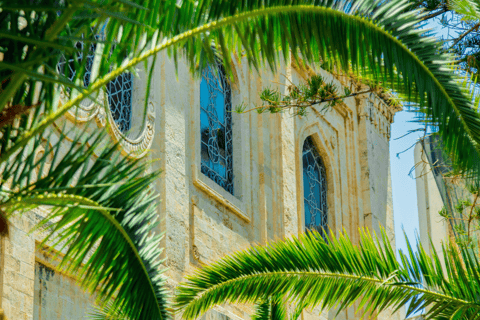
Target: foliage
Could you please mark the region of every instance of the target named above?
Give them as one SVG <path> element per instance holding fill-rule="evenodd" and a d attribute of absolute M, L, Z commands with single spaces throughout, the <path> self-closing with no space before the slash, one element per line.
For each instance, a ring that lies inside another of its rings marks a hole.
<path fill-rule="evenodd" d="M 451 56 L 438 53 L 438 44 L 415 27 L 421 20 L 418 11 L 401 13 L 410 5 L 405 1 L 390 2 L 367 0 L 338 1 L 276 0 L 263 1 L 217 0 L 185 1 L 178 5 L 176 0 L 87 1 L 21 0 L 13 5 L 5 1 L 0 2 L 0 50 L 2 54 L 0 65 L 1 92 L 0 97 L 0 153 L 1 183 L 0 211 L 7 215 L 45 205 L 53 210 L 44 225 L 50 233 L 48 239 L 67 252 L 63 264 L 68 272 L 80 272 L 84 286 L 91 290 L 97 289 L 103 301 L 116 297 L 110 310 L 132 319 L 162 319 L 168 317 L 159 260 L 158 237 L 154 235 L 155 200 L 149 185 L 159 173 L 145 174 L 147 164 L 120 158 L 114 146 L 101 150 L 101 136 L 79 136 L 64 155 L 61 150 L 65 137 L 55 141 L 48 133 L 56 130 L 51 126 L 74 106 L 86 98 L 96 99 L 96 94 L 123 72 L 130 71 L 139 63 L 146 63 L 160 51 L 168 50 L 176 62 L 181 51 L 193 72 L 198 73 L 213 57 L 212 43 L 218 49 L 227 71 L 231 71 L 231 53 L 236 51 L 246 55 L 251 67 L 259 68 L 266 63 L 273 71 L 281 58 L 287 62 L 291 51 L 296 62 L 302 57 L 308 63 L 318 63 L 320 57 L 336 65 L 339 71 L 355 73 L 370 81 L 395 90 L 411 101 L 417 102 L 431 124 L 437 126 L 456 165 L 480 177 L 480 120 L 467 94 L 458 84 L 459 78 L 446 66 Z M 79 41 L 95 45 L 95 61 L 88 87 L 83 86 L 87 59 L 80 59 L 80 54 L 87 55 L 90 46 L 75 49 Z M 317 79 L 310 84 L 315 90 L 302 92 L 311 99 L 325 98 L 335 92 Z M 76 75 L 58 72 L 59 61 L 72 61 Z M 60 91 L 67 95 L 67 102 L 58 104 Z M 43 157 L 35 158 L 36 149 L 44 147 Z M 49 156 L 53 158 L 50 168 L 43 173 Z M 106 27 L 105 38 L 96 36 Z"/>
<path fill-rule="evenodd" d="M 159 236 L 153 233 L 156 227 L 156 200 L 150 185 L 158 176 L 158 172 L 145 174 L 149 164 L 123 158 L 115 145 L 105 145 L 105 133 L 88 131 L 77 135 L 73 141 L 67 140 L 73 135 L 65 129 L 58 131 L 53 123 L 83 98 L 88 97 L 95 101 L 99 87 L 87 92 L 84 80 L 88 59 L 84 59 L 94 47 L 96 57 L 90 80 L 89 89 L 99 80 L 97 75 L 112 74 L 111 80 L 122 72 L 116 72 L 127 55 L 136 56 L 156 39 L 164 14 L 162 5 L 167 5 L 166 1 L 85 1 L 22 0 L 14 2 L 0 0 L 0 213 L 5 227 L 7 217 L 41 206 L 50 209 L 50 213 L 41 224 L 49 236 L 44 240 L 66 253 L 61 264 L 65 271 L 81 276 L 83 287 L 98 294 L 101 303 L 115 297 L 112 308 L 123 310 L 124 314 L 132 319 L 148 318 L 153 319 L 168 318 L 160 255 L 162 251 L 158 246 Z M 76 72 L 72 74 L 57 67 L 66 60 Z M 61 90 L 71 101 L 58 105 Z"/>
<path fill-rule="evenodd" d="M 321 237 L 319 233 L 313 232 L 270 244 L 264 247 L 259 246 L 233 254 L 199 270 L 177 288 L 176 308 L 183 311 L 183 317 L 187 319 L 196 318 L 209 308 L 222 303 L 248 303 L 266 299 L 270 297 L 281 297 L 289 302 L 303 301 L 305 309 L 319 306 L 323 309 L 338 308 L 339 312 L 358 301 L 364 315 L 382 311 L 390 307 L 397 309 L 412 299 L 408 313 L 427 307 L 425 317 L 431 319 L 478 319 L 480 307 L 479 295 L 480 291 L 479 270 L 479 262 L 462 249 L 458 251 L 451 243 L 443 248 L 445 260 L 441 262 L 437 253 L 433 250 L 430 257 L 419 243 L 415 254 L 410 246 L 408 254 L 400 253 L 401 264 L 398 262 L 389 240 L 383 231 L 381 240 L 363 229 L 360 243 L 355 246 L 344 231 L 336 237 L 332 231 L 326 240 Z M 446 269 L 441 269 L 444 262 Z"/>
<path fill-rule="evenodd" d="M 214 41 L 221 50 L 227 70 L 231 70 L 229 53 L 241 42 L 246 55 L 267 62 L 273 69 L 282 54 L 285 59 L 290 49 L 297 61 L 300 53 L 307 63 L 316 63 L 319 51 L 320 56 L 335 65 L 337 69 L 361 73 L 363 77 L 372 78 L 383 86 L 392 88 L 405 99 L 418 103 L 418 111 L 425 113 L 427 123 L 437 127 L 444 140 L 446 150 L 460 170 L 468 171 L 473 179 L 477 179 L 480 165 L 476 136 L 479 135 L 479 118 L 471 103 L 468 93 L 456 86 L 459 80 L 447 65 L 454 57 L 439 52 L 440 47 L 433 38 L 426 37 L 421 30 L 401 26 L 414 26 L 421 22 L 421 16 L 415 11 L 397 14 L 408 7 L 406 2 L 371 2 L 367 1 L 341 2 L 334 3 L 332 7 L 338 11 L 329 11 L 319 7 L 285 7 L 258 9 L 243 21 L 245 5 L 236 5 L 234 0 L 229 6 L 219 1 L 218 7 L 226 6 L 231 12 L 238 12 L 233 25 L 227 24 L 228 18 L 224 19 L 225 28 L 212 28 L 206 36 L 208 47 L 192 38 L 186 40 L 185 48 L 190 61 L 195 61 L 194 66 L 201 64 L 201 58 L 211 52 L 210 43 Z M 195 12 L 193 20 L 200 20 L 204 17 L 220 17 L 220 9 L 206 1 L 209 5 L 199 6 L 198 12 L 193 9 L 187 12 Z M 287 37 L 287 25 L 295 29 L 295 38 Z M 366 16 L 375 20 L 375 25 L 369 24 Z M 270 15 L 268 21 L 263 17 L 262 11 Z M 344 37 L 333 36 L 333 30 Z M 288 13 L 289 9 L 296 10 L 295 14 Z M 383 10 L 376 10 L 380 3 Z M 357 18 L 347 15 L 354 13 Z M 281 52 L 273 50 L 281 47 Z M 253 66 L 257 66 L 256 62 L 251 62 Z"/>
<path fill-rule="evenodd" d="M 423 19 L 427 22 L 435 21 L 448 31 L 448 35 L 442 38 L 445 42 L 443 49 L 451 51 L 460 58 L 457 62 L 463 70 L 478 76 L 480 71 L 479 67 L 480 49 L 480 32 L 479 34 L 480 19 L 479 2 L 475 0 L 430 0 L 426 1 L 420 0 L 411 0 L 411 7 L 416 9 L 420 8 L 425 10 L 425 14 Z"/>
<path fill-rule="evenodd" d="M 336 105 L 341 103 L 344 99 L 369 93 L 375 93 L 385 98 L 389 104 L 396 108 L 401 108 L 400 100 L 396 99 L 392 94 L 370 81 L 371 87 L 364 90 L 353 92 L 347 87 L 343 87 L 343 94 L 339 93 L 336 85 L 332 82 L 327 83 L 321 75 L 313 75 L 304 83 L 297 85 L 292 83 L 287 86 L 287 94 L 283 95 L 278 89 L 265 88 L 260 95 L 261 105 L 249 109 L 243 104 L 237 105 L 234 112 L 241 113 L 255 111 L 260 114 L 265 112 L 276 113 L 281 113 L 289 111 L 295 116 L 306 116 L 309 108 L 318 105 L 322 105 L 320 112 L 326 112 Z"/>
<path fill-rule="evenodd" d="M 305 116 L 309 108 L 315 105 L 323 104 L 321 111 L 326 111 L 338 104 L 344 99 L 362 94 L 373 92 L 376 89 L 369 89 L 362 91 L 352 93 L 349 88 L 344 88 L 344 94 L 338 94 L 338 90 L 333 82 L 326 83 L 321 75 L 314 75 L 304 84 L 296 85 L 291 83 L 287 88 L 288 95 L 282 95 L 279 90 L 275 89 L 266 88 L 260 93 L 260 98 L 263 102 L 261 106 L 256 106 L 248 110 L 243 104 L 236 107 L 235 112 L 240 113 L 255 111 L 260 114 L 266 112 L 275 113 L 284 112 L 288 110 L 293 110 L 293 115 Z"/>
<path fill-rule="evenodd" d="M 289 317 L 287 313 L 285 301 L 279 296 L 272 296 L 261 301 L 255 304 L 255 311 L 251 319 L 258 320 L 266 320 L 270 319 L 283 320 L 297 320 L 301 315 L 305 307 L 305 303 L 299 303 L 293 311 Z"/>
<path fill-rule="evenodd" d="M 0 209 L 9 214 L 18 214 L 42 205 L 51 208 L 51 214 L 37 227 L 43 227 L 50 235 L 43 241 L 65 252 L 61 266 L 67 272 L 77 274 L 82 280 L 82 286 L 91 292 L 95 292 L 105 301 L 115 296 L 113 308 L 123 308 L 130 319 L 166 318 L 166 295 L 159 257 L 162 251 L 158 246 L 160 235 L 151 234 L 157 226 L 156 198 L 150 185 L 160 173 L 145 174 L 148 164 L 129 160 L 121 155 L 116 145 L 105 148 L 100 146 L 105 134 L 98 134 L 85 140 L 85 134 L 80 134 L 63 154 L 42 142 L 52 140 L 43 135 L 37 137 L 30 148 L 25 148 L 5 164 L 1 184 Z M 32 150 L 42 146 L 43 153 L 36 157 Z M 54 147 L 58 148 L 66 137 L 61 133 L 60 142 Z M 37 170 L 38 177 L 32 177 Z"/>
<path fill-rule="evenodd" d="M 462 248 L 470 250 L 477 257 L 480 253 L 480 241 L 479 237 L 480 227 L 480 206 L 479 191 L 474 185 L 465 185 L 465 181 L 461 177 L 448 175 L 442 177 L 446 186 L 446 192 L 448 197 L 449 203 L 445 205 L 438 214 L 445 219 L 451 227 L 454 239 L 457 245 Z M 457 194 L 461 198 L 456 198 Z M 463 189 L 461 193 L 459 189 Z"/>

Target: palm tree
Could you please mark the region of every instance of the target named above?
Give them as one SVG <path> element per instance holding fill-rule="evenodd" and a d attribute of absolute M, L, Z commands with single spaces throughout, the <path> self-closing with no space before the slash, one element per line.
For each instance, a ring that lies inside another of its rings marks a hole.
<path fill-rule="evenodd" d="M 443 247 L 444 261 L 433 251 L 428 255 L 420 243 L 415 254 L 408 242 L 408 254 L 399 252 L 401 263 L 397 259 L 386 234 L 382 233 L 381 240 L 363 229 L 360 242 L 356 247 L 343 231 L 336 237 L 332 231 L 326 240 L 315 231 L 262 247 L 255 247 L 231 255 L 201 269 L 177 287 L 176 306 L 185 319 L 194 319 L 213 306 L 224 303 L 258 303 L 255 316 L 259 319 L 286 319 L 283 303 L 287 302 L 301 304 L 291 319 L 296 319 L 301 309 L 319 306 L 323 309 L 338 308 L 338 313 L 357 302 L 364 315 L 380 312 L 389 308 L 396 310 L 411 300 L 407 314 L 426 308 L 426 319 L 478 319 L 480 315 L 480 265 L 478 260 L 464 249 L 458 249 L 452 242 Z"/>
<path fill-rule="evenodd" d="M 427 37 L 417 28 L 421 15 L 419 11 L 407 12 L 408 3 L 404 0 L 393 2 L 367 0 L 336 1 L 326 0 L 273 0 L 267 1 L 215 0 L 183 1 L 178 6 L 176 0 L 151 0 L 119 1 L 91 0 L 71 1 L 39 0 L 33 6 L 30 0 L 22 0 L 15 3 L 0 1 L 0 80 L 0 128 L 1 132 L 0 159 L 1 178 L 0 212 L 5 219 L 11 215 L 43 205 L 52 207 L 52 213 L 45 222 L 51 232 L 47 239 L 68 252 L 62 262 L 68 272 L 79 272 L 84 287 L 92 291 L 98 289 L 100 299 L 105 302 L 115 298 L 108 308 L 130 319 L 161 319 L 169 317 L 159 257 L 158 236 L 152 236 L 155 200 L 149 185 L 159 173 L 144 175 L 145 163 L 121 159 L 114 146 L 102 151 L 98 160 L 92 157 L 93 151 L 100 149 L 101 132 L 87 145 L 87 136 L 80 134 L 66 155 L 57 151 L 64 138 L 47 148 L 41 158 L 35 159 L 30 153 L 50 138 L 48 128 L 71 108 L 86 98 L 95 99 L 96 93 L 116 77 L 140 63 L 145 63 L 165 49 L 177 60 L 180 52 L 189 63 L 193 73 L 198 73 L 206 62 L 214 59 L 213 44 L 222 58 L 227 72 L 231 69 L 230 53 L 238 49 L 245 54 L 252 68 L 259 68 L 266 63 L 273 71 L 280 59 L 287 60 L 291 52 L 296 61 L 301 57 L 308 63 L 317 63 L 320 57 L 334 63 L 340 71 L 355 73 L 370 81 L 393 89 L 409 101 L 418 102 L 419 111 L 425 113 L 428 122 L 436 126 L 458 168 L 480 175 L 480 119 L 454 73 L 446 65 L 452 58 L 445 54 L 437 54 L 438 46 L 434 39 Z M 88 59 L 79 59 L 79 54 L 88 55 L 91 45 L 75 50 L 78 41 L 95 45 L 95 63 L 88 81 L 84 81 Z M 77 73 L 59 73 L 57 67 L 60 61 L 72 61 Z M 38 169 L 42 172 L 48 155 L 53 155 L 54 161 L 47 173 L 36 178 L 33 172 Z M 57 104 L 60 88 L 69 95 L 68 102 Z M 105 38 L 97 37 L 106 27 L 109 31 Z"/>

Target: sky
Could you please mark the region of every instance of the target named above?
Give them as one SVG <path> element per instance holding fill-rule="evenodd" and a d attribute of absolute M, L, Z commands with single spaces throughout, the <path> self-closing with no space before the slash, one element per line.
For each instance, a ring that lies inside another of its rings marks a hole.
<path fill-rule="evenodd" d="M 418 232 L 418 212 L 417 207 L 416 184 L 414 171 L 409 175 L 410 172 L 414 166 L 414 144 L 424 134 L 421 132 L 415 132 L 403 137 L 408 131 L 420 128 L 419 124 L 412 122 L 414 118 L 414 113 L 406 111 L 401 111 L 396 114 L 391 128 L 390 157 L 392 185 L 393 203 L 396 241 L 396 248 L 406 251 L 406 241 L 403 233 L 404 231 L 409 239 L 413 241 L 415 238 L 415 232 Z"/>

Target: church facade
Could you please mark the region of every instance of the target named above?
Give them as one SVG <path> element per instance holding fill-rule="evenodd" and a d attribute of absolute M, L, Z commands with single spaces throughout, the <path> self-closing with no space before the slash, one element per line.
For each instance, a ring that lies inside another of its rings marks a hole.
<path fill-rule="evenodd" d="M 249 69 L 246 61 L 234 55 L 233 79 L 227 79 L 220 64 L 206 68 L 199 79 L 192 77 L 186 64 L 180 60 L 177 74 L 173 62 L 163 53 L 156 58 L 150 94 L 145 102 L 147 70 L 138 67 L 138 75 L 124 74 L 108 85 L 101 97 L 110 105 L 110 112 L 90 101 L 85 101 L 58 123 L 52 130 L 68 127 L 91 130 L 104 127 L 109 121 L 114 124 L 109 131 L 109 140 L 119 141 L 124 156 L 153 160 L 151 170 L 163 170 L 155 186 L 159 196 L 158 214 L 162 221 L 159 232 L 167 232 L 161 244 L 166 249 L 168 285 L 172 290 L 188 274 L 200 267 L 237 250 L 299 234 L 307 228 L 330 228 L 333 232 L 345 229 L 354 241 L 358 241 L 358 228 L 365 227 L 379 232 L 381 226 L 385 227 L 390 239 L 394 242 L 393 212 L 391 194 L 389 154 L 390 126 L 398 109 L 373 92 L 350 97 L 328 110 L 322 110 L 322 106 L 313 106 L 306 116 L 293 116 L 288 112 L 275 114 L 250 112 L 239 114 L 232 111 L 240 104 L 252 107 L 261 104 L 259 92 L 268 87 L 285 92 L 290 84 L 299 84 L 318 73 L 328 82 L 332 81 L 339 88 L 347 87 L 354 92 L 367 88 L 346 78 L 336 77 L 320 69 L 314 69 L 291 62 L 281 66 L 275 75 L 264 69 L 258 73 Z M 38 245 L 44 236 L 40 231 L 33 233 L 28 232 L 46 213 L 42 210 L 12 219 L 11 235 L 1 241 L 0 284 L 1 305 L 7 319 L 31 319 L 40 320 L 63 319 L 84 319 L 95 298 L 83 292 L 75 283 L 77 279 L 60 272 L 57 259 Z M 205 315 L 205 319 L 249 319 L 251 312 L 250 306 L 220 306 Z M 318 319 L 318 311 L 310 310 L 301 315 L 305 319 Z M 353 308 L 340 316 L 344 319 L 358 319 Z M 319 319 L 332 319 L 336 312 L 324 311 Z M 378 319 L 398 318 L 386 313 Z"/>

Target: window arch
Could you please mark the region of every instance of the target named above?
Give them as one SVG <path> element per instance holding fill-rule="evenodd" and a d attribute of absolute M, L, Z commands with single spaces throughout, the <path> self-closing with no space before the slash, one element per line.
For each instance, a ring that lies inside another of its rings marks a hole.
<path fill-rule="evenodd" d="M 231 93 L 231 87 L 226 77 L 224 67 L 220 64 L 217 63 L 208 65 L 203 71 L 200 86 L 200 123 L 201 145 L 201 172 L 214 181 L 228 192 L 233 195 L 234 191 L 233 178 L 233 157 L 232 134 Z"/>
<path fill-rule="evenodd" d="M 307 230 L 311 229 L 315 229 L 323 234 L 327 227 L 328 220 L 327 209 L 327 190 L 326 171 L 323 161 L 318 152 L 311 136 L 306 138 L 303 147 L 302 155 L 303 165 L 303 179 L 305 222 L 305 227 Z"/>

